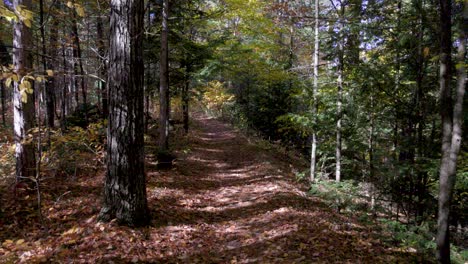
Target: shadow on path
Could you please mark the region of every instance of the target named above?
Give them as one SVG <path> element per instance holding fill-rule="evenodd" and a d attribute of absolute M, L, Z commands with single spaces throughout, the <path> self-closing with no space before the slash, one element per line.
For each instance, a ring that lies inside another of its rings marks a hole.
<path fill-rule="evenodd" d="M 159 248 L 161 257 L 156 260 L 162 263 L 391 263 L 418 257 L 385 248 L 368 227 L 362 226 L 355 220 L 335 213 L 318 200 L 307 195 L 305 186 L 295 182 L 291 168 L 297 165 L 293 161 L 287 160 L 287 156 L 273 150 L 267 151 L 251 143 L 243 136 L 222 122 L 199 114 L 195 116 L 196 128 L 192 133 L 189 148 L 190 152 L 177 161 L 174 169 L 170 171 L 154 171 L 149 174 L 150 181 L 148 193 L 153 216 L 153 226 L 157 231 L 151 235 L 158 241 L 170 241 L 173 249 L 168 252 Z"/>

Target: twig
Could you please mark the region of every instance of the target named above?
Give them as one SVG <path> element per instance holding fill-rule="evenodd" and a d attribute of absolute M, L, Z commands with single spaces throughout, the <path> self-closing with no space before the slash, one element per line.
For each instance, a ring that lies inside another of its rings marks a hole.
<path fill-rule="evenodd" d="M 64 193 L 58 197 L 54 203 L 55 206 L 58 202 L 59 202 L 61 198 L 67 194 L 71 193 L 71 191 L 68 191 Z"/>

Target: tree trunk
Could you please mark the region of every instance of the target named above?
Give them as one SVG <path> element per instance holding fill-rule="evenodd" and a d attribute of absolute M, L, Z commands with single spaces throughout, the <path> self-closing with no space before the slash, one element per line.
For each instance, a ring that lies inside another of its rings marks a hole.
<path fill-rule="evenodd" d="M 343 68 L 342 64 L 343 62 L 342 55 L 340 55 L 340 60 L 338 74 L 338 78 L 337 105 L 337 111 L 336 134 L 336 165 L 335 176 L 336 182 L 340 182 L 341 180 L 341 163 L 342 141 L 341 133 L 342 125 L 342 102 L 343 80 Z"/>
<path fill-rule="evenodd" d="M 80 77 L 82 94 L 83 104 L 85 108 L 85 115 L 87 111 L 86 103 L 87 105 L 87 92 L 82 59 L 82 55 L 77 22 L 77 14 L 74 9 L 72 12 L 72 27 L 73 49 L 74 64 L 75 78 L 75 88 L 78 94 L 78 81 L 76 76 L 79 72 Z M 77 104 L 79 104 L 78 101 L 78 96 L 77 99 Z M 74 3 L 74 1 L 71 2 Z"/>
<path fill-rule="evenodd" d="M 315 14 L 314 37 L 314 50 L 313 81 L 313 100 L 312 113 L 314 120 L 314 125 L 312 137 L 311 155 L 310 170 L 310 181 L 314 183 L 316 176 L 316 162 L 317 140 L 317 118 L 316 116 L 318 112 L 318 104 L 317 100 L 318 88 L 319 52 L 320 43 L 319 34 L 319 0 L 315 0 Z"/>
<path fill-rule="evenodd" d="M 189 133 L 189 101 L 190 97 L 189 96 L 190 84 L 190 80 L 191 68 L 188 61 L 186 61 L 185 72 L 185 77 L 183 90 L 182 97 L 183 118 L 183 125 L 185 133 Z"/>
<path fill-rule="evenodd" d="M 67 66 L 66 47 L 62 42 L 62 53 L 63 69 L 64 73 L 63 76 L 63 86 L 61 96 L 61 128 L 64 129 L 66 128 L 66 117 L 69 106 L 68 102 L 69 98 L 67 95 L 67 91 L 70 84 L 67 81 L 67 75 L 68 77 L 67 71 L 68 67 Z"/>
<path fill-rule="evenodd" d="M 16 177 L 18 182 L 23 177 L 35 177 L 35 155 L 33 143 L 25 141 L 28 131 L 33 127 L 34 123 L 35 108 L 34 103 L 34 97 L 33 93 L 27 93 L 26 102 L 22 101 L 20 82 L 15 82 L 13 92 L 14 124 L 16 168 Z M 14 22 L 13 35 L 13 61 L 15 73 L 18 74 L 20 80 L 33 69 L 33 59 L 31 51 L 32 47 L 31 30 L 21 21 Z M 15 9 L 21 6 L 31 11 L 31 0 L 13 0 L 13 8 Z"/>
<path fill-rule="evenodd" d="M 465 5 L 463 13 L 463 21 L 460 26 L 460 35 L 458 49 L 458 55 L 459 65 L 457 73 L 457 84 L 454 103 L 453 101 L 450 81 L 452 75 L 451 68 L 452 64 L 451 55 L 451 0 L 440 0 L 441 51 L 440 58 L 440 84 L 442 131 L 442 153 L 441 164 L 439 174 L 439 181 L 438 222 L 437 220 L 438 227 L 436 239 L 437 247 L 437 252 L 436 256 L 439 263 L 450 263 L 450 250 L 449 227 L 450 205 L 456 178 L 456 165 L 461 143 L 462 135 L 463 99 L 465 91 L 466 81 L 466 73 L 464 65 L 466 53 L 466 36 L 467 6 Z"/>
<path fill-rule="evenodd" d="M 53 76 L 49 76 L 49 77 L 45 83 L 45 89 L 46 111 L 46 117 L 47 125 L 50 129 L 54 127 L 55 112 L 54 93 L 54 80 Z M 42 58 L 42 64 L 44 73 L 49 69 L 51 69 L 51 63 L 48 63 L 46 57 L 48 53 L 46 48 L 45 33 L 44 13 L 43 6 L 43 0 L 39 0 L 40 12 L 40 24 L 41 46 L 43 55 Z M 56 29 L 52 28 L 51 31 L 51 45 L 53 48 L 56 43 Z"/>
<path fill-rule="evenodd" d="M 343 82 L 344 60 L 344 35 L 343 37 L 344 24 L 343 26 L 344 21 L 340 21 L 340 35 L 339 39 L 338 64 L 337 92 L 337 110 L 336 133 L 336 156 L 335 154 L 336 161 L 335 178 L 336 182 L 341 182 L 341 165 L 342 143 L 342 137 L 341 133 L 342 127 L 342 102 Z M 339 19 L 344 19 L 344 5 L 341 8 L 341 18 Z"/>
<path fill-rule="evenodd" d="M 107 118 L 109 113 L 108 108 L 108 95 L 107 91 L 106 84 L 103 80 L 107 78 L 107 64 L 105 58 L 105 48 L 103 28 L 103 24 L 102 19 L 99 14 L 97 17 L 97 26 L 98 48 L 98 53 L 100 57 L 100 78 L 104 79 L 99 81 L 99 86 L 101 95 L 102 113 L 103 118 Z"/>
<path fill-rule="evenodd" d="M 375 188 L 374 188 L 377 184 L 375 177 L 374 154 L 374 135 L 375 127 L 374 100 L 373 87 L 371 92 L 370 99 L 370 103 L 369 124 L 369 128 L 368 145 L 369 167 L 368 166 L 369 174 L 370 193 L 371 199 L 371 209 L 374 214 L 375 214 Z M 372 82 L 371 85 L 373 85 Z"/>
<path fill-rule="evenodd" d="M 4 82 L 3 80 L 0 80 L 0 94 L 2 117 L 2 122 L 5 127 L 6 125 L 6 106 L 7 108 L 6 101 L 6 91 L 5 87 Z M 11 58 L 9 55 L 8 51 L 3 42 L 3 41 L 0 40 L 0 64 L 2 65 L 6 65 L 11 64 Z"/>
<path fill-rule="evenodd" d="M 6 96 L 6 92 L 5 88 L 4 83 L 3 81 L 0 81 L 0 94 L 1 100 L 2 122 L 3 126 L 6 126 L 6 115 L 5 117 L 6 111 L 6 102 L 5 98 Z"/>
<path fill-rule="evenodd" d="M 149 211 L 147 205 L 144 164 L 144 110 L 143 101 L 144 93 L 143 88 L 144 84 L 143 53 L 142 47 L 144 26 L 143 22 L 144 14 L 144 0 L 111 0 L 110 29 L 109 68 L 108 80 L 109 97 L 109 107 L 107 159 L 107 172 L 104 190 L 104 202 L 100 216 L 100 220 L 107 221 L 116 218 L 119 223 L 131 226 L 141 226 L 149 223 Z"/>
<path fill-rule="evenodd" d="M 145 116 L 144 123 L 145 121 L 144 129 L 145 133 L 148 133 L 150 118 L 149 105 L 150 107 L 150 85 L 151 79 L 150 77 L 152 73 L 151 61 L 149 58 L 145 63 L 145 86 L 144 90 L 145 100 L 144 108 Z M 146 24 L 144 28 L 149 29 L 151 26 L 152 6 L 150 1 L 147 2 L 146 11 Z M 146 42 L 150 41 L 149 37 L 150 36 L 146 35 L 145 42 Z"/>
<path fill-rule="evenodd" d="M 168 56 L 168 24 L 169 0 L 163 0 L 162 19 L 161 45 L 160 64 L 160 116 L 159 139 L 160 150 L 164 152 L 167 151 L 169 147 L 168 143 L 169 133 L 169 121 L 170 109 L 169 86 Z"/>
<path fill-rule="evenodd" d="M 347 37 L 347 43 L 346 47 L 348 51 L 347 53 L 348 57 L 347 63 L 349 63 L 352 65 L 359 63 L 360 43 L 360 34 L 359 30 L 360 28 L 360 23 L 362 8 L 362 0 L 349 0 L 349 14 L 350 18 L 356 21 L 350 25 L 356 24 L 350 28 L 350 32 Z"/>

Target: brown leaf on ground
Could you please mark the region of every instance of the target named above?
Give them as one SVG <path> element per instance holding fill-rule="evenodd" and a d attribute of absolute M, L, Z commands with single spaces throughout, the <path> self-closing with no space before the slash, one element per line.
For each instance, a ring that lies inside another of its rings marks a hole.
<path fill-rule="evenodd" d="M 147 179 L 147 192 L 153 220 L 149 227 L 136 229 L 120 226 L 113 222 L 107 223 L 96 223 L 96 216 L 99 211 L 104 172 L 94 175 L 81 175 L 73 179 L 52 179 L 45 185 L 43 206 L 46 220 L 44 227 L 37 223 L 33 201 L 23 200 L 13 202 L 11 195 L 4 195 L 1 202 L 4 214 L 0 220 L 0 262 L 39 263 L 195 263 L 410 263 L 426 261 L 414 253 L 402 252 L 383 244 L 372 227 L 362 225 L 357 220 L 336 213 L 319 200 L 306 194 L 306 186 L 295 181 L 291 169 L 301 167 L 301 162 L 273 149 L 266 149 L 249 142 L 244 136 L 222 122 L 196 113 L 192 133 L 187 136 L 178 135 L 175 139 L 178 159 L 173 170 L 157 171 L 154 167 L 155 161 L 148 154 Z"/>

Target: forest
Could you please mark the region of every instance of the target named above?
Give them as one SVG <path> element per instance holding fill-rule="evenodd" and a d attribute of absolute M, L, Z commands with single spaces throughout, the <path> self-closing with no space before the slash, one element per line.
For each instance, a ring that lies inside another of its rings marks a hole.
<path fill-rule="evenodd" d="M 464 0 L 34 0 L 0 0 L 0 263 L 461 263 L 468 263 L 468 147 L 461 131 L 468 131 L 466 88 L 468 2 Z"/>

